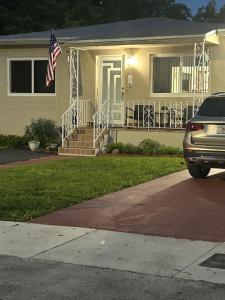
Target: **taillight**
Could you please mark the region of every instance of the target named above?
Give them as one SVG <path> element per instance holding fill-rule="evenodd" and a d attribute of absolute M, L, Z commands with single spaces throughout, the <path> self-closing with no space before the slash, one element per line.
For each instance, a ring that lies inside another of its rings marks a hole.
<path fill-rule="evenodd" d="M 188 132 L 192 131 L 196 131 L 203 130 L 204 129 L 204 125 L 201 123 L 194 123 L 188 122 L 186 126 L 186 131 Z"/>

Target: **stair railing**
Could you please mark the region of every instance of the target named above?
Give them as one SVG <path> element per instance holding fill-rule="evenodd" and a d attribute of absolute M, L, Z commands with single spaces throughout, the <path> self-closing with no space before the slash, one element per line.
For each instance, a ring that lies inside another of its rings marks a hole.
<path fill-rule="evenodd" d="M 62 147 L 64 147 L 65 142 L 68 137 L 73 131 L 74 129 L 78 127 L 79 122 L 79 118 L 78 109 L 79 109 L 78 100 L 74 100 L 74 101 L 70 106 L 63 114 L 61 118 L 62 118 Z"/>
<path fill-rule="evenodd" d="M 96 148 L 96 143 L 101 136 L 102 134 L 109 126 L 111 118 L 110 107 L 109 103 L 110 104 L 109 100 L 108 100 L 103 103 L 93 116 L 93 148 Z"/>
<path fill-rule="evenodd" d="M 65 146 L 65 142 L 71 133 L 73 133 L 74 129 L 77 128 L 84 126 L 88 126 L 88 124 L 92 122 L 92 117 L 94 113 L 94 107 L 91 101 L 89 100 L 80 100 L 74 99 L 72 103 L 69 108 L 65 111 L 61 118 L 62 118 L 62 146 L 63 148 Z"/>

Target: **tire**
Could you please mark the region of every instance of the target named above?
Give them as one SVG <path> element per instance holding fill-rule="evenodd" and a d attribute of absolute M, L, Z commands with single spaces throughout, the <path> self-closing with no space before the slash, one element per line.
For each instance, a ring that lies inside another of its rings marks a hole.
<path fill-rule="evenodd" d="M 188 165 L 188 170 L 190 174 L 193 178 L 206 178 L 210 171 L 210 168 L 209 167 L 205 167 L 198 165 Z"/>

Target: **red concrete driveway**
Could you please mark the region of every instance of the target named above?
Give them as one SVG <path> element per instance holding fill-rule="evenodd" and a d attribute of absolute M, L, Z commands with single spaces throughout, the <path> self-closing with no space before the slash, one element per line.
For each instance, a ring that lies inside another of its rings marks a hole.
<path fill-rule="evenodd" d="M 210 176 L 206 179 L 191 179 L 186 170 L 178 173 L 157 179 L 146 183 L 95 199 L 80 204 L 63 210 L 57 211 L 45 216 L 32 220 L 36 223 L 84 227 L 145 234 L 160 236 L 164 236 L 212 241 L 225 241 L 225 172 Z"/>

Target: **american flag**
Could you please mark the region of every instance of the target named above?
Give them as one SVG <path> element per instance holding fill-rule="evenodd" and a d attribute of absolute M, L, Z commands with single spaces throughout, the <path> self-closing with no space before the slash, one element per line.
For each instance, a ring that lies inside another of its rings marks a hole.
<path fill-rule="evenodd" d="M 56 60 L 57 58 L 62 52 L 61 48 L 56 39 L 53 28 L 51 31 L 49 49 L 49 56 L 47 69 L 46 80 L 46 87 L 49 87 L 51 81 L 54 81 L 54 71 L 56 67 Z"/>

